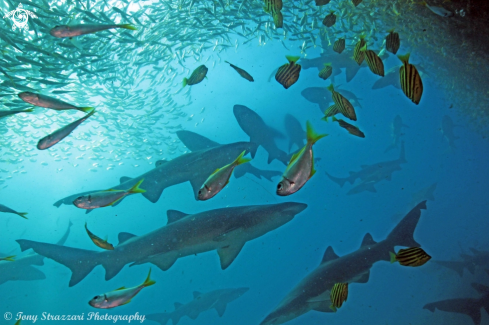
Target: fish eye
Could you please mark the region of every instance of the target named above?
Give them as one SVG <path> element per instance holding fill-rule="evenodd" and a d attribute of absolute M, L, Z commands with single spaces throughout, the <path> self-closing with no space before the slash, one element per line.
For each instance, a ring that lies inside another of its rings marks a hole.
<path fill-rule="evenodd" d="M 282 190 L 283 186 L 282 183 L 279 183 L 277 186 L 277 190 Z"/>
<path fill-rule="evenodd" d="M 94 300 L 98 299 L 98 296 L 96 296 L 93 298 Z"/>
<path fill-rule="evenodd" d="M 200 196 L 202 192 L 200 189 L 198 193 Z"/>

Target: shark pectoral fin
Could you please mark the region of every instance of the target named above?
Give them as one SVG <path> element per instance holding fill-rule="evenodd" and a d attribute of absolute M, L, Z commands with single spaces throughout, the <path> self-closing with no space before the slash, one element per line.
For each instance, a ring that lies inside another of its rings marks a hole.
<path fill-rule="evenodd" d="M 334 311 L 330 308 L 331 304 L 330 295 L 330 291 L 325 291 L 320 295 L 307 300 L 307 302 L 312 310 L 315 310 L 321 312 L 332 312 Z"/>
<path fill-rule="evenodd" d="M 167 224 L 170 224 L 179 220 L 189 215 L 179 211 L 175 210 L 168 210 L 167 213 L 167 220 L 168 218 Z"/>
<path fill-rule="evenodd" d="M 178 254 L 174 252 L 171 253 L 163 254 L 152 257 L 144 261 L 151 263 L 155 265 L 163 271 L 167 270 L 175 263 L 178 258 Z"/>
<path fill-rule="evenodd" d="M 235 243 L 228 246 L 222 247 L 217 250 L 217 252 L 220 258 L 220 261 L 222 270 L 225 270 L 232 263 L 239 253 L 243 247 L 245 243 Z"/>
<path fill-rule="evenodd" d="M 369 281 L 370 271 L 367 271 L 367 272 L 363 274 L 359 277 L 357 281 L 353 281 L 355 282 L 360 283 L 367 283 Z"/>
<path fill-rule="evenodd" d="M 472 287 L 480 294 L 485 294 L 489 293 L 489 287 L 478 283 L 471 283 Z"/>
<path fill-rule="evenodd" d="M 226 309 L 226 306 L 228 306 L 224 303 L 220 302 L 216 304 L 215 308 L 217 312 L 219 317 L 222 317 Z"/>
<path fill-rule="evenodd" d="M 220 242 L 225 240 L 228 239 L 228 236 L 230 233 L 239 229 L 241 229 L 241 227 L 232 227 L 234 228 L 229 228 L 227 229 L 217 236 L 213 238 L 213 241 Z"/>
<path fill-rule="evenodd" d="M 199 311 L 195 309 L 192 309 L 188 314 L 187 316 L 193 320 L 195 320 L 199 315 Z"/>
<path fill-rule="evenodd" d="M 174 304 L 175 310 L 176 310 L 182 307 L 184 305 L 182 303 L 176 302 Z"/>
<path fill-rule="evenodd" d="M 374 184 L 368 184 L 367 186 L 366 184 L 365 190 L 371 192 L 375 193 L 377 192 L 374 186 Z"/>
<path fill-rule="evenodd" d="M 132 179 L 133 178 L 123 176 L 123 177 L 120 178 L 120 184 L 124 183 Z"/>

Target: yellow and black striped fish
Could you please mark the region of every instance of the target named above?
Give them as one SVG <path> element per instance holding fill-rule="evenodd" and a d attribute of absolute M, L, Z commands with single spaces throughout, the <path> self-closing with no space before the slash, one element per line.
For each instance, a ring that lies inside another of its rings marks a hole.
<path fill-rule="evenodd" d="M 283 16 L 280 10 L 274 14 L 273 15 L 274 24 L 276 28 L 283 28 Z"/>
<path fill-rule="evenodd" d="M 319 73 L 318 76 L 322 79 L 326 80 L 327 78 L 331 76 L 333 70 L 331 64 L 332 63 L 326 63 L 325 62 L 324 67 Z"/>
<path fill-rule="evenodd" d="M 362 1 L 363 0 L 352 0 L 352 4 L 353 3 L 355 7 L 359 5 Z"/>
<path fill-rule="evenodd" d="M 365 54 L 365 58 L 370 69 L 373 73 L 378 75 L 384 77 L 384 65 L 381 59 L 374 51 L 370 50 L 368 50 L 366 45 L 361 49 Z"/>
<path fill-rule="evenodd" d="M 274 14 L 277 12 L 281 11 L 283 7 L 283 3 L 282 0 L 264 0 L 264 6 L 263 8 L 265 12 L 273 15 Z"/>
<path fill-rule="evenodd" d="M 341 38 L 337 40 L 336 40 L 333 46 L 333 50 L 338 53 L 340 54 L 344 51 L 345 47 L 345 38 Z"/>
<path fill-rule="evenodd" d="M 336 119 L 336 117 L 334 115 L 332 119 L 334 122 L 338 122 L 340 126 L 341 127 L 347 130 L 350 134 L 363 138 L 365 138 L 365 134 L 357 127 L 353 125 L 348 123 L 341 119 Z"/>
<path fill-rule="evenodd" d="M 295 57 L 296 56 L 286 56 L 289 63 L 282 65 L 278 70 L 274 78 L 281 84 L 282 84 L 285 89 L 287 89 L 294 84 L 298 80 L 301 69 L 301 65 L 296 63 L 300 58 L 299 56 Z"/>
<path fill-rule="evenodd" d="M 366 45 L 366 41 L 364 40 L 364 36 L 362 35 L 356 45 L 354 49 L 354 53 L 353 57 L 355 61 L 356 61 L 358 65 L 361 65 L 364 59 L 365 53 L 360 50 Z"/>
<path fill-rule="evenodd" d="M 327 4 L 332 0 L 315 0 L 316 7 L 317 6 L 322 6 Z"/>
<path fill-rule="evenodd" d="M 406 266 L 415 267 L 423 265 L 432 258 L 424 250 L 418 247 L 403 249 L 399 250 L 397 254 L 390 252 L 391 263 L 398 261 L 401 265 Z"/>
<path fill-rule="evenodd" d="M 325 17 L 322 23 L 327 27 L 330 27 L 334 25 L 336 21 L 336 14 L 335 16 L 334 11 L 331 11 L 331 13 Z"/>
<path fill-rule="evenodd" d="M 183 83 L 183 88 L 187 85 L 191 86 L 200 83 L 206 76 L 208 69 L 205 65 L 201 65 L 193 71 L 193 72 L 189 78 L 184 78 Z"/>
<path fill-rule="evenodd" d="M 400 76 L 401 88 L 406 96 L 410 99 L 417 105 L 420 101 L 423 91 L 423 86 L 421 78 L 415 66 L 409 63 L 410 52 L 409 54 L 403 55 L 398 55 L 399 59 L 403 62 L 403 66 L 400 67 Z"/>
<path fill-rule="evenodd" d="M 355 111 L 353 105 L 344 97 L 340 94 L 334 90 L 334 87 L 332 83 L 331 85 L 326 88 L 332 92 L 332 97 L 335 104 L 338 108 L 339 112 L 351 120 L 356 121 L 357 119 Z"/>
<path fill-rule="evenodd" d="M 334 311 L 336 312 L 338 307 L 339 309 L 347 299 L 348 295 L 348 283 L 336 283 L 331 290 L 330 295 L 331 304 L 330 308 Z"/>
<path fill-rule="evenodd" d="M 328 122 L 328 117 L 330 117 L 340 113 L 339 107 L 335 104 L 327 108 L 324 112 L 325 116 L 322 118 L 320 118 L 326 122 Z"/>
<path fill-rule="evenodd" d="M 394 54 L 396 54 L 400 46 L 400 41 L 399 34 L 396 32 L 394 32 L 394 29 L 392 29 L 388 31 L 389 33 L 386 38 L 386 50 Z"/>

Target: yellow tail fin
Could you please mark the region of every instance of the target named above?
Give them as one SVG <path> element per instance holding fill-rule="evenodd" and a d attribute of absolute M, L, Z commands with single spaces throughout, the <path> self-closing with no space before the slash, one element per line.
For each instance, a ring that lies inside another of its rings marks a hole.
<path fill-rule="evenodd" d="M 118 26 L 121 28 L 122 28 L 130 30 L 136 30 L 138 29 L 134 26 L 129 24 L 123 24 Z"/>
<path fill-rule="evenodd" d="M 186 86 L 188 82 L 188 79 L 186 78 L 184 78 L 182 84 L 184 88 Z"/>
<path fill-rule="evenodd" d="M 10 256 L 3 258 L 2 259 L 6 261 L 14 261 L 15 255 L 14 256 Z"/>
<path fill-rule="evenodd" d="M 307 138 L 307 142 L 311 144 L 315 144 L 318 140 L 328 135 L 329 134 L 318 134 L 313 130 L 312 126 L 309 121 L 306 122 Z"/>
<path fill-rule="evenodd" d="M 129 193 L 133 194 L 140 193 L 144 193 L 147 191 L 138 187 L 143 183 L 144 179 L 141 179 L 138 183 L 133 186 L 129 191 Z"/>
<path fill-rule="evenodd" d="M 148 274 L 148 275 L 146 279 L 142 285 L 146 287 L 153 285 L 156 283 L 155 281 L 150 279 L 151 271 L 151 267 Z"/>
<path fill-rule="evenodd" d="M 408 53 L 404 55 L 398 55 L 398 57 L 402 62 L 407 64 L 409 63 L 410 53 Z"/>
<path fill-rule="evenodd" d="M 28 219 L 28 218 L 24 216 L 28 214 L 29 213 L 20 212 L 18 213 L 17 214 L 23 218 Z"/>
<path fill-rule="evenodd" d="M 246 163 L 252 160 L 251 158 L 244 158 L 243 156 L 245 155 L 246 151 L 243 151 L 233 163 L 234 164 L 237 166 L 241 164 Z"/>
<path fill-rule="evenodd" d="M 390 256 L 390 262 L 393 263 L 397 261 L 396 256 L 397 255 L 392 252 L 389 252 Z"/>
<path fill-rule="evenodd" d="M 88 113 L 94 110 L 94 107 L 80 107 L 77 109 L 86 113 Z"/>

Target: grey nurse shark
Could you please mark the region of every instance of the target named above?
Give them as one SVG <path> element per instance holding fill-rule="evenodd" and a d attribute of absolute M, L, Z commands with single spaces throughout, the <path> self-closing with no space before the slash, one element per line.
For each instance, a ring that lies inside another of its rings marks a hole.
<path fill-rule="evenodd" d="M 489 251 L 482 251 L 474 248 L 470 248 L 471 254 L 462 253 L 460 256 L 463 259 L 460 261 L 440 261 L 434 260 L 435 263 L 450 269 L 458 273 L 462 278 L 464 269 L 466 269 L 472 274 L 474 274 L 477 268 L 489 268 Z"/>
<path fill-rule="evenodd" d="M 174 303 L 175 311 L 168 313 L 159 313 L 146 315 L 146 319 L 152 321 L 157 322 L 163 325 L 167 324 L 168 320 L 172 319 L 172 324 L 175 325 L 179 322 L 182 317 L 186 316 L 193 320 L 195 320 L 201 313 L 214 308 L 217 312 L 219 317 L 222 317 L 229 303 L 237 299 L 247 292 L 250 288 L 231 288 L 229 289 L 220 289 L 205 293 L 201 293 L 197 291 L 193 292 L 194 300 L 184 305 L 177 302 Z"/>
<path fill-rule="evenodd" d="M 195 200 L 198 196 L 198 192 L 211 173 L 220 168 L 232 162 L 244 151 L 254 157 L 257 149 L 257 145 L 250 142 L 237 142 L 232 144 L 219 145 L 187 153 L 171 160 L 160 160 L 155 163 L 155 168 L 143 174 L 133 178 L 127 177 L 121 177 L 118 185 L 111 187 L 111 189 L 120 190 L 126 190 L 131 188 L 142 179 L 144 180 L 140 187 L 147 191 L 141 195 L 153 203 L 157 203 L 164 189 L 168 187 L 189 181 L 192 187 Z M 55 202 L 54 204 L 57 208 L 62 204 L 72 205 L 74 200 L 80 196 L 98 191 L 101 189 L 97 190 L 74 194 Z"/>
<path fill-rule="evenodd" d="M 0 261 L 0 285 L 9 281 L 24 281 L 41 280 L 46 278 L 45 274 L 33 266 L 40 266 L 44 265 L 44 257 L 34 253 L 32 253 L 24 256 L 16 257 L 14 261 Z M 62 237 L 57 243 L 57 245 L 64 245 L 69 235 L 72 224 L 71 220 L 66 231 Z M 5 256 L 8 254 L 0 254 L 0 256 Z"/>
<path fill-rule="evenodd" d="M 164 271 L 170 268 L 178 258 L 205 252 L 216 250 L 219 256 L 222 270 L 226 269 L 234 260 L 247 242 L 263 235 L 291 221 L 295 216 L 306 208 L 307 204 L 290 202 L 278 204 L 231 207 L 206 211 L 190 215 L 174 210 L 167 211 L 168 224 L 145 235 L 138 236 L 128 233 L 119 233 L 119 243 L 113 250 L 100 252 L 21 239 L 17 241 L 20 245 L 22 251 L 32 248 L 35 252 L 64 265 L 73 272 L 69 284 L 71 286 L 75 285 L 88 275 L 96 266 L 102 265 L 106 272 L 105 279 L 109 280 L 118 274 L 125 265 L 131 263 L 131 266 L 146 263 L 152 263 Z"/>
<path fill-rule="evenodd" d="M 385 239 L 379 242 L 375 242 L 370 234 L 366 233 L 360 248 L 356 251 L 341 257 L 337 256 L 331 246 L 327 248 L 319 266 L 296 285 L 270 314 L 262 321 L 260 325 L 276 325 L 285 323 L 302 315 L 312 310 L 323 312 L 334 312 L 330 307 L 331 303 L 330 294 L 332 287 L 337 283 L 365 283 L 369 281 L 370 270 L 374 264 L 380 261 L 389 261 L 389 252 L 392 252 L 395 246 L 417 247 L 421 246 L 414 240 L 413 235 L 421 215 L 421 209 L 426 209 L 426 201 L 423 201 L 411 210 L 398 224 Z"/>

